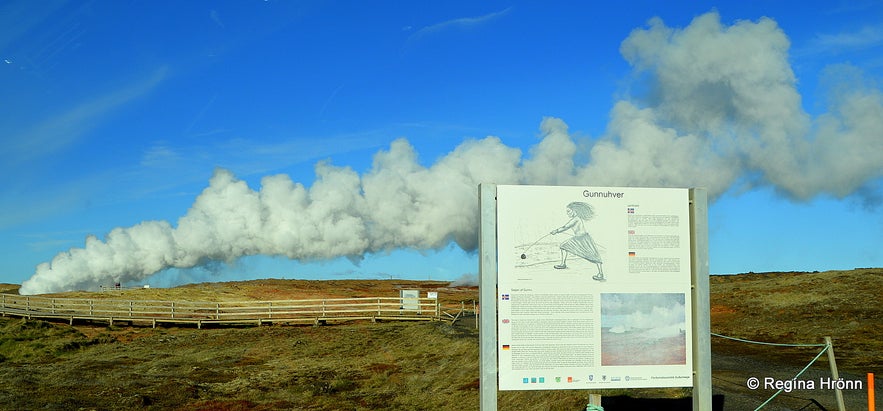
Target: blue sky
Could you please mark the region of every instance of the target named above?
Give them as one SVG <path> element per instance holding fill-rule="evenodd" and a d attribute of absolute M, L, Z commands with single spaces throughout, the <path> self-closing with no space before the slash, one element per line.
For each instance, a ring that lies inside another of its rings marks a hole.
<path fill-rule="evenodd" d="M 425 278 L 453 280 L 477 272 L 470 188 L 476 180 L 502 183 L 708 187 L 709 195 L 710 272 L 809 271 L 883 266 L 883 212 L 883 115 L 880 80 L 883 69 L 883 6 L 878 2 L 804 2 L 797 8 L 785 2 L 624 2 L 604 7 L 588 2 L 341 2 L 307 1 L 81 2 L 13 0 L 0 5 L 0 121 L 2 188 L 0 196 L 0 282 L 21 283 L 42 270 L 40 291 L 113 282 L 168 284 L 267 277 L 304 278 Z"/>

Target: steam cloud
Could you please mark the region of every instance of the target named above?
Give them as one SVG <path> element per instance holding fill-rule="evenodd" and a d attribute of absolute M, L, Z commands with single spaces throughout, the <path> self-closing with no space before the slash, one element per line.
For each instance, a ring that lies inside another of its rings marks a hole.
<path fill-rule="evenodd" d="M 38 266 L 33 276 L 22 284 L 21 294 L 34 294 L 93 287 L 117 279 L 136 282 L 168 267 L 189 268 L 212 261 L 232 261 L 242 256 L 261 254 L 311 260 L 345 256 L 358 257 L 366 253 L 401 248 L 431 249 L 443 247 L 453 241 L 467 251 L 477 247 L 478 210 L 477 187 L 478 183 L 706 187 L 712 199 L 734 185 L 769 185 L 798 200 L 824 193 L 842 197 L 861 190 L 883 175 L 883 101 L 880 90 L 863 84 L 856 68 L 841 66 L 827 70 L 830 87 L 827 112 L 813 118 L 803 110 L 795 76 L 788 62 L 789 39 L 772 19 L 722 26 L 717 13 L 708 13 L 682 29 L 669 28 L 659 18 L 632 32 L 621 45 L 621 53 L 634 68 L 641 96 L 625 98 L 613 105 L 606 133 L 581 152 L 561 118 L 543 118 L 540 140 L 526 155 L 495 137 L 466 141 L 428 168 L 418 164 L 416 150 L 404 139 L 395 140 L 388 149 L 375 154 L 372 168 L 361 176 L 349 168 L 322 163 L 316 166 L 317 180 L 308 188 L 284 175 L 265 176 L 257 192 L 229 172 L 219 168 L 187 213 L 174 226 L 164 221 L 146 221 L 131 227 L 113 229 L 103 241 L 90 235 L 83 248 L 73 248 Z"/>
<path fill-rule="evenodd" d="M 681 330 L 686 330 L 684 294 L 654 294 L 640 293 L 638 294 L 602 294 L 601 310 L 602 314 L 602 327 L 609 327 L 608 332 L 617 334 L 624 333 L 632 333 L 636 337 L 652 340 L 680 335 Z"/>

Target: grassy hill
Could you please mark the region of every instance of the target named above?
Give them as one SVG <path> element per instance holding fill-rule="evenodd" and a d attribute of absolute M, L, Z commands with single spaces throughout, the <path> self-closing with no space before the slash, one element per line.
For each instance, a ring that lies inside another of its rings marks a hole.
<path fill-rule="evenodd" d="M 322 410 L 458 410 L 479 408 L 478 373 L 478 333 L 474 317 L 467 315 L 454 322 L 355 322 L 325 326 L 287 325 L 227 327 L 132 327 L 82 323 L 73 325 L 5 317 L 0 322 L 0 409 L 177 409 L 202 410 L 289 409 Z M 879 304 L 883 289 L 883 268 L 815 273 L 767 273 L 711 277 L 712 332 L 758 341 L 789 343 L 820 343 L 823 336 L 832 336 L 841 374 L 848 378 L 864 378 L 869 371 L 881 375 L 883 312 Z M 268 300 L 337 297 L 396 296 L 401 288 L 437 291 L 444 308 L 453 313 L 463 306 L 470 309 L 478 296 L 477 287 L 456 287 L 433 281 L 331 281 L 261 280 L 257 281 L 199 284 L 167 289 L 140 289 L 88 294 L 90 298 L 189 300 Z M 727 410 L 753 409 L 773 393 L 767 390 L 749 390 L 744 386 L 747 376 L 790 378 L 815 356 L 819 349 L 759 346 L 712 338 L 714 393 L 725 394 Z M 500 392 L 499 410 L 580 410 L 586 405 L 587 391 Z M 833 409 L 833 393 L 819 390 L 784 393 L 768 409 L 797 409 L 813 400 Z M 689 389 L 606 391 L 604 395 L 623 394 L 646 397 L 689 397 Z M 851 409 L 864 409 L 865 391 L 846 392 Z M 824 357 L 808 371 L 814 376 L 826 373 L 828 360 Z M 16 285 L 0 286 L 0 291 L 16 292 Z M 85 296 L 81 292 L 62 296 Z"/>

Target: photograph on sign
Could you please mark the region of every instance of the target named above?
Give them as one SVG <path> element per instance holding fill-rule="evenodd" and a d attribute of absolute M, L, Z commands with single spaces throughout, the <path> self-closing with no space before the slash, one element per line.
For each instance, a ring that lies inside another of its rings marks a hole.
<path fill-rule="evenodd" d="M 632 365 L 686 365 L 686 328 L 685 295 L 680 293 L 601 293 L 601 366 Z"/>
<path fill-rule="evenodd" d="M 501 186 L 497 187 L 498 313 L 498 378 L 500 390 L 578 389 L 599 388 L 679 387 L 692 385 L 690 301 L 690 243 L 688 189 L 536 186 Z"/>

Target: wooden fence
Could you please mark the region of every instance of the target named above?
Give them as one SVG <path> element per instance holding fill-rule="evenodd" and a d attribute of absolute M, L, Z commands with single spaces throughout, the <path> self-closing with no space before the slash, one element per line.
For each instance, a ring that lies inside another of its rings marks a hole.
<path fill-rule="evenodd" d="M 105 321 L 112 325 L 116 322 L 149 323 L 154 327 L 161 323 L 185 323 L 196 324 L 200 329 L 202 324 L 221 323 L 250 323 L 254 324 L 304 322 L 320 324 L 332 321 L 367 320 L 440 320 L 441 309 L 437 299 L 421 298 L 379 297 L 265 301 L 215 302 L 130 300 L 67 298 L 57 298 L 0 294 L 0 313 L 5 316 L 51 319 L 67 319 L 72 325 L 75 320 Z"/>

